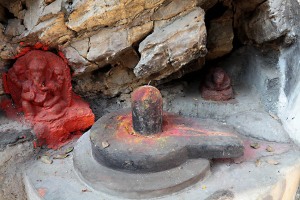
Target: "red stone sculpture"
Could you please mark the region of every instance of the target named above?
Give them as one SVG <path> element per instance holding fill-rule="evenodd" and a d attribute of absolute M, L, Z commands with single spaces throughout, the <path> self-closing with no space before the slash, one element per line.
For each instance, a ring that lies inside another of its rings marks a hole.
<path fill-rule="evenodd" d="M 232 88 L 230 79 L 226 72 L 221 68 L 219 67 L 215 67 L 217 68 L 212 68 L 206 76 L 204 81 L 200 89 L 202 98 L 206 100 L 221 101 L 225 101 L 233 98 L 233 90 Z"/>
<path fill-rule="evenodd" d="M 14 65 L 7 73 L 4 81 L 6 93 L 10 94 L 19 112 L 22 111 L 26 119 L 32 124 L 38 139 L 38 145 L 46 144 L 51 148 L 56 148 L 60 146 L 70 138 L 71 133 L 86 129 L 94 123 L 94 115 L 88 105 L 79 97 L 72 92 L 71 79 L 70 70 L 62 58 L 51 52 L 39 50 L 31 50 L 24 55 L 18 58 Z"/>

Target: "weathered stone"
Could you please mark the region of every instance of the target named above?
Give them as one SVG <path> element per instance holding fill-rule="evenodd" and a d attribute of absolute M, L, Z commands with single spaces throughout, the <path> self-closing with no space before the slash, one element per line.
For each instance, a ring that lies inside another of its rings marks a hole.
<path fill-rule="evenodd" d="M 245 12 L 254 11 L 257 7 L 257 6 L 265 1 L 266 0 L 254 0 L 250 1 L 234 1 L 235 7 L 244 11 Z"/>
<path fill-rule="evenodd" d="M 9 19 L 8 22 L 8 24 L 5 30 L 5 35 L 10 36 L 18 36 L 22 34 L 25 30 L 25 28 L 23 24 L 22 26 L 22 21 L 19 19 Z"/>
<path fill-rule="evenodd" d="M 76 84 L 74 86 L 74 91 L 82 95 L 87 95 L 96 94 L 100 92 L 107 96 L 115 96 L 121 93 L 127 93 L 131 92 L 134 88 L 138 86 L 149 82 L 149 79 L 137 79 L 132 70 L 133 66 L 123 65 L 121 57 L 125 57 L 130 53 L 135 53 L 130 51 L 125 51 L 123 55 L 123 52 L 117 60 L 112 60 L 112 64 L 109 64 L 93 72 L 77 76 L 73 79 Z"/>
<path fill-rule="evenodd" d="M 48 5 L 44 3 L 44 0 L 26 0 L 26 4 L 28 8 L 25 14 L 24 23 L 25 26 L 29 31 L 33 29 L 40 23 L 54 18 L 58 16 L 62 11 L 63 10 L 62 5 L 62 0 L 56 0 Z"/>
<path fill-rule="evenodd" d="M 137 133 L 145 136 L 147 135 L 158 134 L 162 132 L 163 120 L 163 101 L 162 96 L 159 90 L 154 87 L 149 85 L 145 85 L 138 88 L 133 91 L 131 95 L 131 100 L 132 106 L 131 104 L 132 114 L 132 126 L 133 130 Z"/>
<path fill-rule="evenodd" d="M 128 25 L 130 27 L 140 26 L 147 23 L 151 21 L 151 16 L 153 15 L 154 11 L 154 9 L 147 9 L 149 10 L 145 10 L 136 16 Z"/>
<path fill-rule="evenodd" d="M 7 20 L 6 17 L 5 13 L 5 9 L 3 6 L 2 7 L 0 3 L 0 22 L 2 22 L 2 23 L 6 21 Z"/>
<path fill-rule="evenodd" d="M 129 87 L 135 86 L 134 85 L 134 82 L 137 82 L 137 79 L 134 74 L 132 70 L 133 69 L 130 69 L 122 67 L 115 67 L 110 70 L 110 71 L 106 76 L 104 80 L 105 88 L 105 90 L 103 90 L 103 93 L 109 96 L 114 96 L 120 93 L 120 92 L 124 92 L 129 89 L 130 92 L 133 89 Z"/>
<path fill-rule="evenodd" d="M 165 2 L 162 6 L 158 8 L 152 16 L 151 19 L 154 20 L 164 20 L 169 19 L 185 11 L 195 7 L 197 5 L 197 1 L 196 0 L 186 1 L 178 0 L 174 0 L 170 2 L 169 1 Z"/>
<path fill-rule="evenodd" d="M 206 57 L 209 60 L 224 56 L 225 55 L 229 53 L 230 53 L 233 48 L 233 40 L 234 36 L 232 24 L 233 22 L 233 15 L 232 11 L 228 10 L 224 15 L 216 19 L 211 20 L 209 23 L 208 35 L 207 44 L 208 53 Z"/>
<path fill-rule="evenodd" d="M 147 77 L 155 73 L 160 72 L 170 66 L 172 69 L 160 74 L 159 78 L 163 78 L 179 70 L 182 66 L 199 57 L 203 57 L 206 53 L 206 31 L 204 21 L 204 12 L 201 8 L 197 8 L 186 15 L 180 18 L 174 20 L 162 27 L 156 28 L 153 33 L 140 43 L 139 51 L 141 54 L 141 59 L 140 61 L 134 70 L 135 75 L 139 77 Z"/>
<path fill-rule="evenodd" d="M 99 27 L 112 26 L 118 22 L 121 24 L 127 23 L 127 22 L 132 20 L 136 15 L 142 12 L 145 8 L 145 0 L 123 1 L 125 0 L 119 1 L 108 1 L 110 2 L 99 0 L 96 1 L 92 0 L 87 0 L 83 1 L 78 1 L 74 2 L 73 7 L 73 12 L 69 15 L 69 20 L 66 25 L 71 29 L 77 31 L 86 30 L 90 30 L 95 27 Z"/>
<path fill-rule="evenodd" d="M 57 15 L 61 12 L 62 12 L 62 0 L 47 0 L 50 4 L 45 7 L 44 8 L 41 14 L 41 18 L 40 16 L 39 21 L 44 21 L 53 17 Z"/>
<path fill-rule="evenodd" d="M 25 32 L 16 39 L 20 40 L 39 41 L 46 44 L 50 46 L 57 46 L 58 44 L 62 44 L 71 39 L 73 35 L 73 32 L 66 27 L 65 24 L 64 19 L 64 15 L 61 13 L 56 17 L 46 21 L 40 23 L 31 30 Z"/>
<path fill-rule="evenodd" d="M 87 56 L 87 54 L 89 50 L 89 43 L 90 39 L 88 38 L 83 38 L 85 39 L 81 39 L 77 41 L 72 42 L 70 45 L 72 47 L 82 56 L 86 58 Z"/>
<path fill-rule="evenodd" d="M 143 38 L 151 31 L 153 27 L 153 23 L 149 22 L 141 26 L 137 26 L 130 29 L 118 28 L 103 29 L 98 32 L 94 35 L 89 38 L 89 40 L 85 39 L 84 41 L 79 41 L 71 44 L 76 50 L 79 49 L 78 52 L 89 61 L 97 62 L 98 68 L 100 68 L 108 64 L 113 63 L 115 59 L 120 60 L 118 57 L 126 52 L 131 49 L 131 46 L 139 41 Z M 128 67 L 133 69 L 133 66 Z M 130 63 L 127 65 L 131 65 Z"/>
<path fill-rule="evenodd" d="M 254 14 L 249 23 L 245 25 L 245 31 L 249 39 L 250 39 L 259 44 L 277 39 L 278 38 L 286 35 L 298 28 L 299 17 L 298 13 L 300 7 L 298 2 L 294 0 L 268 0 L 260 5 L 256 10 Z"/>
<path fill-rule="evenodd" d="M 45 0 L 43 1 L 47 4 L 49 4 L 55 1 L 56 0 Z"/>
<path fill-rule="evenodd" d="M 129 48 L 125 50 L 127 51 L 121 53 L 118 57 L 113 60 L 113 63 L 119 65 L 117 66 L 122 66 L 127 68 L 132 69 L 138 64 L 140 58 L 139 57 L 136 51 L 132 48 Z"/>
<path fill-rule="evenodd" d="M 82 56 L 79 53 L 76 49 L 70 46 L 68 47 L 63 49 L 63 52 L 65 56 L 68 61 L 69 66 L 71 67 L 74 72 L 74 75 L 77 75 L 83 73 L 87 71 L 87 69 L 92 68 L 96 68 L 95 65 L 94 65 L 88 61 Z"/>
<path fill-rule="evenodd" d="M 16 17 L 20 19 L 24 19 L 24 17 L 25 11 L 23 7 L 25 4 L 25 0 L 16 0 L 4 1 L 6 0 L 2 1 L 1 0 L 0 4 L 4 7 L 11 13 Z"/>
<path fill-rule="evenodd" d="M 167 0 L 145 0 L 145 9 L 150 9 L 160 5 L 161 4 Z"/>
<path fill-rule="evenodd" d="M 214 6 L 214 5 L 218 3 L 218 0 L 207 0 L 209 1 L 205 0 L 197 0 L 198 2 L 198 6 L 199 6 L 206 11 Z"/>
<path fill-rule="evenodd" d="M 112 29 L 104 29 L 100 31 L 96 34 L 91 37 L 90 38 L 90 48 L 86 58 L 89 60 L 98 61 L 107 60 L 112 57 L 119 52 L 125 49 L 131 45 L 127 42 L 128 32 L 124 29 L 120 29 L 114 28 Z"/>
<path fill-rule="evenodd" d="M 25 14 L 24 20 L 24 24 L 28 31 L 32 29 L 38 24 L 39 18 L 40 17 L 44 7 L 44 0 L 27 0 L 26 3 L 26 4 L 28 7 L 28 8 Z"/>
<path fill-rule="evenodd" d="M 129 29 L 128 36 L 128 42 L 131 44 L 133 44 L 137 42 L 148 35 L 153 29 L 153 22 L 149 22 L 140 26 L 136 26 Z"/>
<path fill-rule="evenodd" d="M 211 195 L 207 198 L 204 200 L 234 200 L 234 196 L 233 192 L 232 192 L 229 190 L 221 190 L 217 191 Z"/>

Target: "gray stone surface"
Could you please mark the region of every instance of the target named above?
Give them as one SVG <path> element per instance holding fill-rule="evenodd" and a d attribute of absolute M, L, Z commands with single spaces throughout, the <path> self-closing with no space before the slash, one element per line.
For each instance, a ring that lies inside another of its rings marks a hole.
<path fill-rule="evenodd" d="M 223 200 L 225 196 L 230 199 L 233 195 L 235 199 L 241 199 L 254 200 L 267 198 L 278 199 L 286 199 L 291 200 L 295 198 L 300 178 L 300 164 L 299 151 L 293 149 L 292 145 L 273 144 L 276 152 L 267 152 L 262 148 L 256 150 L 251 148 L 248 143 L 246 154 L 243 161 L 233 163 L 229 161 L 220 160 L 212 162 L 212 174 L 204 180 L 197 183 L 187 188 L 169 195 L 166 195 L 159 198 L 151 198 L 151 200 L 157 199 L 164 200 L 182 200 L 217 199 Z M 43 163 L 38 160 L 26 170 L 24 178 L 27 194 L 29 200 L 48 199 L 62 199 L 69 200 L 92 199 L 107 200 L 128 199 L 123 197 L 112 196 L 96 190 L 85 184 L 79 179 L 74 170 L 74 166 L 72 160 L 74 155 L 62 160 L 55 160 L 51 165 Z M 75 153 L 80 153 L 84 159 L 89 159 L 90 155 L 84 148 L 75 149 Z M 82 169 L 87 173 L 91 173 L 90 168 L 85 168 L 89 162 L 83 162 Z M 101 176 L 105 176 L 106 173 L 98 172 L 92 177 Z M 262 144 L 266 142 L 255 140 Z M 266 143 L 266 145 L 271 145 L 271 143 Z M 88 135 L 83 136 L 88 138 Z"/>
<path fill-rule="evenodd" d="M 196 6 L 198 2 L 196 0 L 184 1 L 178 0 L 174 0 L 169 2 L 168 1 L 163 4 L 156 10 L 155 11 L 151 17 L 151 20 L 166 20 L 176 16 L 177 15 L 193 8 L 196 7 Z"/>
<path fill-rule="evenodd" d="M 255 110 L 250 110 L 252 111 L 247 111 L 239 113 L 236 114 L 231 116 L 226 120 L 227 124 L 234 126 L 237 131 L 242 134 L 247 136 L 252 137 L 259 139 L 264 139 L 262 140 L 277 142 L 286 143 L 290 141 L 288 134 L 284 129 L 281 124 L 278 117 L 275 119 L 269 113 Z"/>
<path fill-rule="evenodd" d="M 4 150 L 0 150 L 0 200 L 11 200 L 15 199 L 20 200 L 26 200 L 26 194 L 22 178 L 23 177 L 24 163 L 33 160 L 35 153 L 37 150 L 33 148 L 33 141 L 25 142 L 21 143 L 11 146 L 6 147 Z"/>
<path fill-rule="evenodd" d="M 9 119 L 5 117 L 3 112 L 0 109 L 0 152 L 5 150 L 7 146 L 14 146 L 14 145 L 28 141 L 33 141 L 34 137 L 34 136 L 29 125 L 24 123 L 14 121 Z M 1 102 L 1 97 L 0 100 Z"/>
<path fill-rule="evenodd" d="M 281 83 L 281 73 L 279 67 L 278 68 L 279 56 L 278 51 L 270 50 L 270 49 L 263 51 L 253 47 L 247 46 L 241 48 L 236 51 L 228 58 L 223 60 L 219 65 L 225 68 L 228 74 L 231 78 L 233 86 L 243 85 L 247 87 L 250 87 L 253 93 L 252 95 L 258 96 L 260 102 L 264 109 L 265 110 L 277 114 L 278 110 L 280 106 L 279 100 Z"/>
<path fill-rule="evenodd" d="M 123 198 L 134 198 L 136 199 L 166 195 L 180 190 L 194 184 L 200 180 L 203 180 L 210 172 L 210 164 L 208 160 L 204 159 L 192 159 L 183 163 L 182 165 L 166 170 L 155 172 L 146 173 L 140 172 L 130 172 L 126 171 L 124 172 L 112 169 L 98 163 L 92 155 L 92 144 L 90 141 L 90 133 L 86 133 L 77 143 L 74 151 L 73 160 L 75 170 L 81 179 L 89 186 L 97 191 L 103 192 Z"/>
<path fill-rule="evenodd" d="M 235 98 L 231 100 L 222 102 L 214 101 L 209 101 L 202 99 L 199 89 L 200 83 L 196 81 L 193 81 L 184 86 L 184 92 L 174 96 L 167 97 L 164 107 L 166 111 L 177 113 L 181 115 L 192 117 L 203 118 L 208 118 L 217 119 L 225 122 L 225 118 L 231 115 L 244 111 L 257 109 L 259 110 L 263 108 L 259 101 L 259 97 L 257 93 L 253 89 L 248 86 L 240 85 L 234 87 Z"/>
<path fill-rule="evenodd" d="M 139 77 L 146 77 L 159 72 L 161 73 L 154 75 L 155 78 L 160 79 L 164 78 L 174 72 L 179 70 L 180 68 L 194 59 L 205 56 L 207 52 L 206 47 L 206 30 L 204 20 L 204 12 L 201 8 L 197 8 L 186 15 L 171 21 L 161 27 L 155 28 L 154 32 L 141 42 L 139 47 L 139 51 L 141 54 L 141 59 L 134 69 L 135 75 Z"/>
<path fill-rule="evenodd" d="M 293 34 L 296 29 L 299 29 L 298 20 L 299 22 L 299 16 L 298 11 L 300 7 L 299 2 L 295 0 L 268 0 L 259 5 L 259 6 L 256 10 L 253 16 L 248 25 L 246 25 L 246 33 L 249 38 L 260 44 L 266 42 L 274 40 L 282 36 Z"/>

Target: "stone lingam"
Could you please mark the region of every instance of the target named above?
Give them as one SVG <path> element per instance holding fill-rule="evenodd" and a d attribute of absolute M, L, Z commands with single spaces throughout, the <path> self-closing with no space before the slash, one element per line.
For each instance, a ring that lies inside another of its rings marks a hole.
<path fill-rule="evenodd" d="M 150 86 L 143 86 L 136 89 L 132 94 L 132 111 L 128 110 L 123 110 L 105 115 L 94 124 L 90 131 L 90 138 L 86 137 L 85 141 L 81 138 L 75 149 L 73 160 L 76 171 L 85 183 L 96 190 L 113 195 L 130 198 L 144 198 L 155 197 L 171 193 L 182 189 L 203 179 L 209 172 L 210 164 L 208 159 L 217 158 L 234 158 L 242 156 L 244 150 L 243 143 L 231 129 L 212 120 L 207 120 L 199 121 L 195 119 L 186 118 L 173 114 L 163 112 L 162 103 L 162 96 L 157 88 Z"/>
<path fill-rule="evenodd" d="M 51 52 L 34 49 L 21 55 L 14 64 L 3 77 L 5 92 L 11 95 L 13 102 L 14 110 L 7 110 L 7 112 L 16 114 L 23 112 L 26 120 L 32 125 L 37 138 L 36 146 L 46 145 L 51 148 L 57 148 L 64 144 L 67 140 L 71 138 L 71 133 L 75 133 L 89 128 L 94 122 L 94 115 L 88 105 L 78 96 L 72 91 L 70 70 L 64 59 Z"/>
<path fill-rule="evenodd" d="M 233 92 L 232 86 L 231 85 L 231 81 L 228 75 L 225 71 L 225 70 L 219 67 L 215 67 L 210 69 L 208 73 L 206 75 L 202 85 L 201 84 L 200 90 L 202 98 L 206 100 L 220 101 L 224 101 L 232 99 L 234 97 Z"/>

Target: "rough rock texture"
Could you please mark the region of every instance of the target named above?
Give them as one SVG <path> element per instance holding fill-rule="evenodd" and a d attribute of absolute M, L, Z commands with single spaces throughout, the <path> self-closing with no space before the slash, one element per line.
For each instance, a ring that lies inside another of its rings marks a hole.
<path fill-rule="evenodd" d="M 19 45 L 20 41 L 25 45 L 33 45 L 37 42 L 41 42 L 53 49 L 60 49 L 65 55 L 74 74 L 74 89 L 82 95 L 94 94 L 100 92 L 112 97 L 120 93 L 129 92 L 134 88 L 151 80 L 157 80 L 156 84 L 180 77 L 184 74 L 201 68 L 205 62 L 204 58 L 196 65 L 186 65 L 206 55 L 206 28 L 204 22 L 204 10 L 210 10 L 218 1 L 196 0 L 189 1 L 167 0 L 156 0 L 148 1 L 142 0 L 124 1 L 99 1 L 85 0 L 81 1 L 53 0 L 13 0 L 9 2 L 0 0 L 0 27 L 3 31 L 0 36 L 4 43 L 0 43 L 0 58 L 5 59 L 13 59 L 22 49 Z M 148 52 L 152 52 L 151 44 L 157 46 L 152 56 L 156 57 L 156 61 L 145 56 Z M 120 80 L 115 80 L 119 77 L 124 77 Z M 161 32 L 166 30 L 167 34 Z M 159 62 L 160 58 L 165 60 Z"/>
<path fill-rule="evenodd" d="M 208 53 L 206 57 L 206 59 L 211 60 L 216 58 L 221 57 L 229 53 L 230 53 L 233 48 L 233 42 L 234 36 L 232 22 L 233 24 L 233 11 L 229 10 L 220 17 L 216 19 L 211 20 L 209 25 L 208 34 L 208 39 L 207 43 Z"/>
<path fill-rule="evenodd" d="M 273 31 L 274 27 L 269 27 L 261 24 L 270 21 L 270 12 L 274 11 L 276 20 L 283 16 L 288 19 L 290 4 L 277 9 L 278 2 L 287 2 L 295 4 L 295 0 L 272 0 L 267 1 L 257 0 L 252 2 L 223 0 L 219 1 L 197 0 L 186 1 L 172 0 L 140 0 L 126 1 L 76 0 L 72 1 L 64 0 L 14 0 L 10 1 L 0 0 L 0 27 L 3 31 L 0 36 L 3 41 L 0 45 L 0 58 L 5 59 L 13 59 L 22 49 L 19 45 L 20 41 L 25 45 L 33 45 L 37 42 L 41 42 L 53 49 L 61 50 L 65 55 L 73 72 L 74 87 L 77 92 L 83 95 L 102 93 L 108 96 L 115 96 L 120 93 L 129 92 L 137 86 L 147 83 L 151 80 L 155 85 L 178 78 L 185 74 L 199 69 L 204 66 L 206 60 L 213 60 L 224 56 L 232 52 L 235 35 L 244 43 L 252 40 L 261 43 L 256 38 L 266 41 L 271 40 L 257 37 L 255 32 L 261 28 L 265 29 L 266 36 L 271 36 L 268 31 L 275 35 L 271 37 L 276 39 L 291 29 L 292 22 L 276 22 L 279 30 Z M 212 10 L 211 14 L 204 23 L 205 12 L 209 13 Z M 117 81 L 116 75 L 123 78 Z M 294 39 L 292 34 L 290 40 Z"/>
<path fill-rule="evenodd" d="M 252 15 L 250 19 L 247 23 L 243 23 L 245 33 L 247 38 L 259 44 L 277 39 L 283 36 L 286 37 L 287 43 L 291 43 L 295 35 L 295 31 L 299 30 L 298 22 L 299 20 L 299 2 L 295 0 L 274 0 L 260 1 L 258 0 L 251 6 L 246 3 L 243 3 L 242 6 L 249 10 L 253 9 L 253 5 L 257 4 L 257 7 Z"/>
<path fill-rule="evenodd" d="M 140 45 L 139 50 L 141 54 L 141 59 L 134 70 L 135 75 L 139 77 L 146 77 L 158 72 L 162 72 L 164 73 L 153 77 L 161 79 L 180 69 L 184 65 L 200 56 L 201 57 L 205 56 L 207 52 L 206 47 L 206 31 L 204 21 L 204 12 L 202 9 L 198 8 L 184 16 L 168 23 L 161 27 L 156 28 L 153 33 L 146 38 Z"/>

